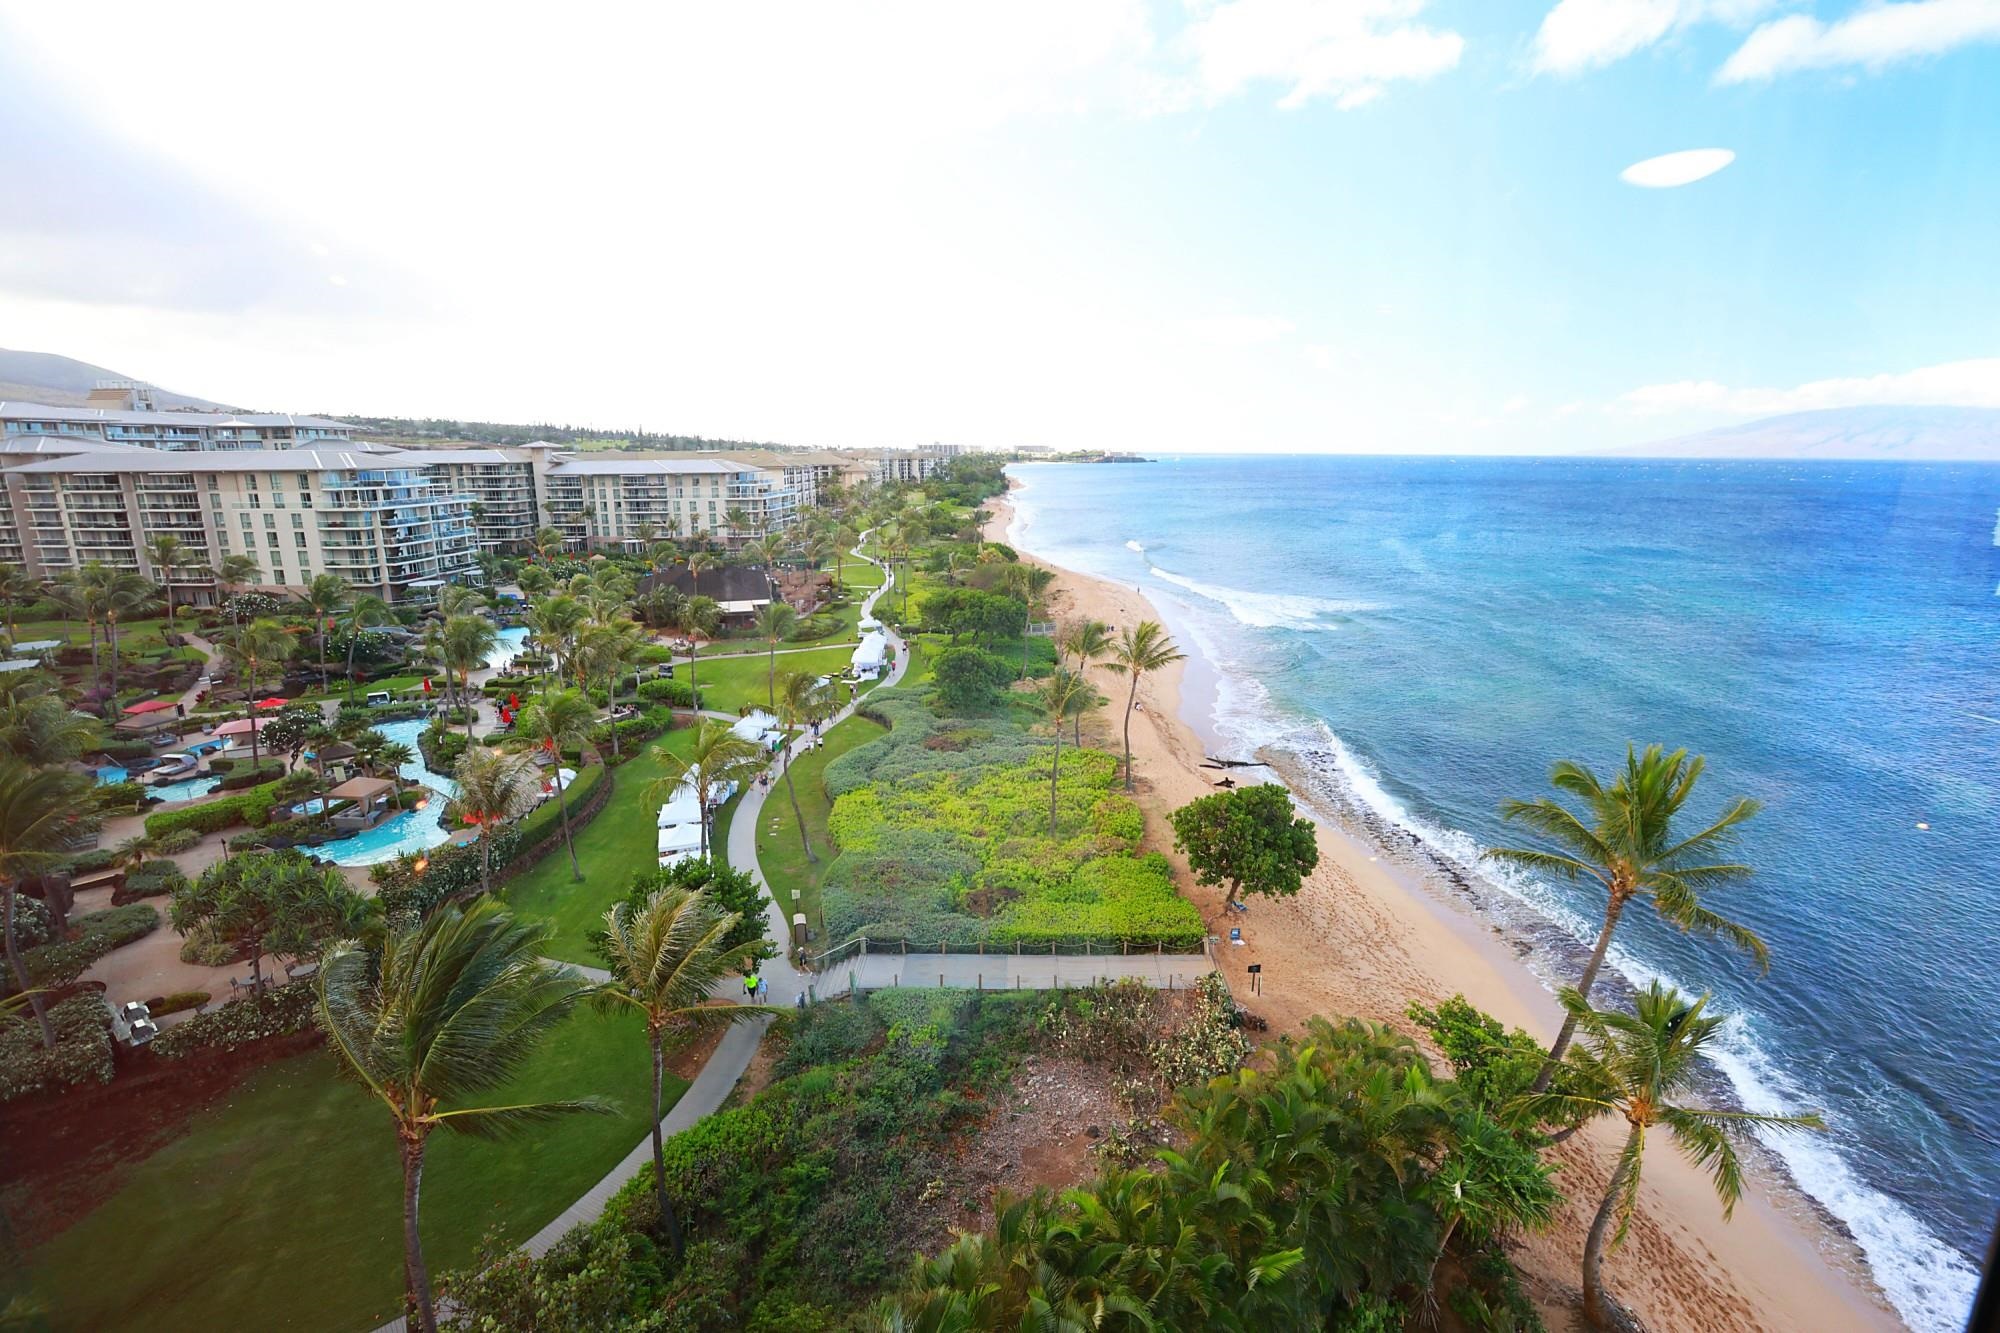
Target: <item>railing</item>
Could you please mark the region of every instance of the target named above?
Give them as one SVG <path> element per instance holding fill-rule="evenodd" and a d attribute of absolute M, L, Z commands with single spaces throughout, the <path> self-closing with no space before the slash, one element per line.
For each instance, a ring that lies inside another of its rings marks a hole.
<path fill-rule="evenodd" d="M 990 947 L 983 942 L 915 941 L 905 938 L 872 937 L 857 934 L 841 944 L 804 960 L 809 969 L 820 970 L 854 956 L 893 954 L 898 956 L 953 955 L 1008 957 L 1066 956 L 1105 957 L 1204 953 L 1213 961 L 1212 946 L 1207 940 L 1198 948 L 1167 950 L 1163 942 L 1138 943 L 1125 939 L 1113 941 L 1072 940 L 1027 947 L 1016 941 L 1012 948 Z"/>

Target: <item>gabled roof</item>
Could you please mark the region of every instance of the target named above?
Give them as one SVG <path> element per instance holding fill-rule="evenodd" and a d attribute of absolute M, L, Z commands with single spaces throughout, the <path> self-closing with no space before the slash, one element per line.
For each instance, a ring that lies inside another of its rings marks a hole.
<path fill-rule="evenodd" d="M 346 447 L 263 450 L 165 451 L 141 448 L 101 447 L 63 457 L 40 458 L 7 470 L 21 474 L 309 472 L 373 469 L 412 469 L 422 465 L 401 453 L 381 454 Z"/>
<path fill-rule="evenodd" d="M 71 421 L 126 425 L 149 425 L 291 427 L 310 429 L 351 431 L 358 428 L 349 423 L 318 417 L 279 413 L 200 412 L 172 410 L 137 411 L 53 405 L 20 400 L 0 400 L 0 419 Z"/>

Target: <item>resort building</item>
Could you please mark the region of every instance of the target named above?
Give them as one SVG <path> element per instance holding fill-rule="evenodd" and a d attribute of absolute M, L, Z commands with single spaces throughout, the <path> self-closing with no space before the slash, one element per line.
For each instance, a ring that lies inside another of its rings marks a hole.
<path fill-rule="evenodd" d="M 397 601 L 426 598 L 442 583 L 467 575 L 477 566 L 470 497 L 447 490 L 426 468 L 404 455 L 293 447 L 285 450 L 189 452 L 166 461 L 153 449 L 111 449 L 52 455 L 7 468 L 4 477 L 14 550 L 29 573 L 50 578 L 94 560 L 137 570 L 156 581 L 171 579 L 178 598 L 197 604 L 219 599 L 216 570 L 226 555 L 249 555 L 260 567 L 254 588 L 298 593 L 318 573 L 337 573 L 352 585 Z M 181 539 L 186 563 L 172 570 L 158 569 L 148 549 L 149 538 L 169 533 Z"/>
<path fill-rule="evenodd" d="M 790 527 L 803 503 L 799 486 L 787 482 L 783 470 L 755 468 L 732 459 L 692 453 L 653 455 L 609 451 L 601 455 L 565 457 L 548 469 L 546 509 L 552 525 L 562 531 L 571 550 L 615 545 L 634 549 L 650 539 L 699 539 L 738 544 Z"/>
<path fill-rule="evenodd" d="M 550 447 L 529 446 L 515 449 L 481 448 L 406 451 L 401 457 L 424 468 L 443 490 L 469 498 L 478 549 L 491 552 L 515 552 L 527 549 L 542 524 Z"/>
<path fill-rule="evenodd" d="M 51 436 L 88 439 L 108 444 L 171 450 L 268 450 L 350 444 L 357 428 L 347 423 L 318 417 L 260 413 L 220 413 L 93 405 L 80 407 L 0 400 L 0 437 Z M 127 404 L 148 401 L 135 389 L 125 397 Z M 359 446 L 371 450 L 381 446 Z"/>

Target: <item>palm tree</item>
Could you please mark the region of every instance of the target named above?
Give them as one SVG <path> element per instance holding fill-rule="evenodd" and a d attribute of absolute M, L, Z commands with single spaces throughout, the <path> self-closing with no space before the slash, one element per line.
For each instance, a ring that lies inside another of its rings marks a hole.
<path fill-rule="evenodd" d="M 1042 601 L 1055 577 L 1054 570 L 1041 566 L 1018 564 L 1010 566 L 1012 582 L 1028 609 L 1029 618 L 1039 623 L 1043 610 Z M 1020 678 L 1026 679 L 1032 637 L 1024 632 L 1023 636 Z"/>
<path fill-rule="evenodd" d="M 830 691 L 819 683 L 818 677 L 806 672 L 788 671 L 779 678 L 774 706 L 777 717 L 787 730 L 802 730 L 824 720 L 834 710 Z M 808 832 L 796 795 L 790 763 L 791 749 L 787 746 L 781 759 L 782 772 L 805 854 L 809 863 L 817 863 L 818 858 L 810 843 Z"/>
<path fill-rule="evenodd" d="M 768 649 L 767 684 L 767 705 L 776 708 L 776 688 L 775 654 L 779 642 L 792 633 L 798 622 L 797 610 L 785 602 L 774 600 L 766 604 L 759 612 L 756 619 L 756 631 L 767 640 Z"/>
<path fill-rule="evenodd" d="M 468 747 L 457 763 L 454 775 L 459 788 L 454 804 L 461 819 L 479 830 L 482 890 L 491 894 L 490 841 L 495 829 L 506 826 L 522 816 L 532 805 L 537 791 L 530 764 L 522 757 L 475 745 Z"/>
<path fill-rule="evenodd" d="M 530 541 L 538 558 L 544 562 L 549 561 L 562 552 L 566 544 L 566 539 L 561 530 L 553 527 L 545 527 L 536 531 Z"/>
<path fill-rule="evenodd" d="M 619 617 L 599 621 L 586 627 L 580 636 L 578 653 L 585 673 L 591 676 L 601 676 L 606 682 L 607 706 L 615 713 L 619 683 L 638 652 L 641 636 L 637 627 L 629 618 Z M 620 753 L 617 723 L 614 717 L 608 724 L 614 757 Z"/>
<path fill-rule="evenodd" d="M 438 1128 L 491 1139 L 571 1113 L 607 1111 L 607 1105 L 591 1099 L 488 1106 L 463 1104 L 506 1083 L 592 988 L 572 970 L 541 959 L 553 927 L 519 920 L 487 902 L 464 911 L 448 905 L 414 928 L 388 931 L 376 950 L 349 939 L 326 950 L 316 976 L 317 1017 L 341 1066 L 387 1108 L 394 1123 L 402 1166 L 406 1307 L 421 1333 L 436 1333 L 436 1319 L 419 1227 L 419 1200 L 427 1139 Z"/>
<path fill-rule="evenodd" d="M 1706 761 L 1681 749 L 1667 755 L 1657 743 L 1641 753 L 1629 745 L 1625 769 L 1608 789 L 1589 768 L 1575 761 L 1559 761 L 1551 770 L 1551 785 L 1583 800 L 1588 812 L 1581 817 L 1551 798 L 1503 801 L 1502 817 L 1525 825 L 1561 850 L 1492 847 L 1483 856 L 1572 881 L 1586 878 L 1603 886 L 1608 896 L 1603 924 L 1576 989 L 1587 1002 L 1625 905 L 1636 896 L 1646 896 L 1663 919 L 1685 932 L 1722 937 L 1750 953 L 1761 967 L 1768 968 L 1768 950 L 1757 934 L 1710 911 L 1700 902 L 1702 890 L 1750 877 L 1750 866 L 1715 860 L 1733 846 L 1740 826 L 1762 808 L 1756 800 L 1737 797 L 1713 823 L 1684 839 L 1675 838 L 1671 823 L 1692 792 Z M 1567 1017 L 1531 1090 L 1544 1092 L 1573 1035 L 1577 1019 Z"/>
<path fill-rule="evenodd" d="M 316 646 L 322 694 L 328 691 L 328 681 L 325 650 L 327 630 L 333 620 L 346 606 L 349 590 L 346 580 L 337 574 L 323 573 L 313 577 L 306 589 L 303 600 L 306 608 L 314 620 Z"/>
<path fill-rule="evenodd" d="M 573 747 L 580 748 L 586 743 L 596 721 L 594 708 L 580 692 L 566 687 L 525 708 L 516 724 L 516 733 L 534 742 L 551 757 L 563 837 L 572 864 L 573 880 L 581 882 L 583 878 L 573 845 L 566 803 L 567 784 L 560 779 L 564 752 Z"/>
<path fill-rule="evenodd" d="M 17 638 L 17 606 L 37 589 L 37 582 L 16 565 L 0 562 L 0 604 L 4 604 L 6 611 L 7 636 L 10 642 Z"/>
<path fill-rule="evenodd" d="M 671 1027 L 691 1021 L 729 1023 L 772 1011 L 762 1006 L 707 1003 L 714 986 L 762 951 L 762 937 L 728 948 L 725 942 L 740 918 L 710 902 L 703 893 L 663 886 L 640 905 L 623 901 L 606 913 L 603 950 L 612 978 L 597 994 L 598 1003 L 609 1007 L 630 1006 L 644 1015 L 653 1071 L 651 1130 L 657 1204 L 676 1256 L 683 1251 L 682 1231 L 667 1192 L 661 1122 L 665 1036 Z"/>
<path fill-rule="evenodd" d="M 441 645 L 441 658 L 447 672 L 456 674 L 460 705 L 465 709 L 465 727 L 468 744 L 472 741 L 474 717 L 476 710 L 469 684 L 470 670 L 482 668 L 498 642 L 498 633 L 494 625 L 483 616 L 474 614 L 455 614 L 444 623 Z"/>
<path fill-rule="evenodd" d="M 140 610 L 151 598 L 156 586 L 136 571 L 120 567 L 110 567 L 99 564 L 95 576 L 102 595 L 101 605 L 109 646 L 112 691 L 114 696 L 118 693 L 120 658 L 118 627 L 120 619 L 128 612 Z"/>
<path fill-rule="evenodd" d="M 54 1050 L 58 1039 L 39 992 L 35 992 L 18 947 L 16 933 L 16 894 L 21 877 L 50 865 L 66 844 L 86 795 L 86 785 L 79 775 L 56 768 L 36 769 L 14 758 L 0 759 L 0 901 L 0 925 L 7 960 L 17 990 L 30 993 L 30 1003 L 47 1049 Z"/>
<path fill-rule="evenodd" d="M 50 766 L 69 762 L 98 740 L 99 721 L 76 712 L 38 672 L 21 672 L 0 680 L 0 752 L 36 766 Z"/>
<path fill-rule="evenodd" d="M 1634 1014 L 1594 1010 L 1578 990 L 1566 988 L 1560 997 L 1569 1015 L 1565 1031 L 1581 1030 L 1581 1046 L 1569 1052 L 1560 1091 L 1533 1093 L 1525 1100 L 1533 1118 L 1553 1123 L 1616 1116 L 1628 1126 L 1626 1139 L 1587 1237 L 1583 1263 L 1584 1314 L 1593 1327 L 1610 1326 L 1601 1273 L 1611 1219 L 1619 1222 L 1608 1243 L 1615 1249 L 1626 1235 L 1637 1201 L 1646 1134 L 1654 1125 L 1665 1126 L 1684 1155 L 1709 1173 L 1727 1221 L 1741 1192 L 1741 1171 L 1732 1137 L 1758 1125 L 1784 1131 L 1824 1128 L 1819 1115 L 1779 1116 L 1679 1104 L 1678 1098 L 1699 1083 L 1698 1057 L 1725 1018 L 1704 1015 L 1708 994 L 1690 1004 L 1675 990 L 1654 982 L 1636 996 Z"/>
<path fill-rule="evenodd" d="M 189 564 L 192 555 L 191 548 L 176 534 L 166 532 L 149 535 L 144 544 L 145 552 L 157 576 L 165 598 L 165 609 L 169 630 L 173 628 L 176 610 L 172 582 L 173 572 Z"/>
<path fill-rule="evenodd" d="M 447 584 L 439 589 L 435 606 L 440 614 L 447 619 L 457 616 L 474 612 L 486 605 L 486 597 L 477 589 L 463 584 Z"/>
<path fill-rule="evenodd" d="M 1112 672 L 1129 677 L 1130 683 L 1123 721 L 1124 751 L 1124 778 L 1126 791 L 1134 790 L 1130 736 L 1130 721 L 1136 702 L 1136 693 L 1142 677 L 1185 659 L 1159 622 L 1144 619 L 1135 627 L 1124 629 L 1110 649 L 1111 659 L 1103 665 Z"/>
<path fill-rule="evenodd" d="M 702 640 L 710 638 L 719 630 L 721 618 L 720 606 L 714 599 L 701 595 L 694 595 L 685 599 L 669 627 L 686 636 L 689 645 L 688 656 L 690 690 L 698 710 L 700 705 L 697 669 L 699 647 Z M 698 554 L 690 557 L 690 564 L 702 557 Z"/>
<path fill-rule="evenodd" d="M 1111 648 L 1113 643 L 1111 627 L 1103 621 L 1092 619 L 1069 622 L 1057 638 L 1058 664 L 1066 663 L 1070 654 L 1076 654 L 1079 670 L 1085 669 Z"/>
<path fill-rule="evenodd" d="M 586 608 L 573 597 L 566 594 L 559 594 L 542 599 L 531 606 L 524 618 L 537 640 L 548 652 L 553 660 L 553 675 L 566 677 L 570 669 L 575 638 L 586 617 Z M 543 690 L 545 698 L 551 683 L 545 676 Z"/>
<path fill-rule="evenodd" d="M 765 757 L 763 751 L 754 743 L 733 735 L 728 724 L 711 718 L 702 722 L 687 755 L 665 754 L 666 772 L 648 787 L 646 804 L 667 804 L 683 786 L 692 786 L 700 804 L 700 855 L 706 860 L 710 853 L 710 806 L 715 793 L 728 784 L 750 780 Z"/>
<path fill-rule="evenodd" d="M 1057 794 L 1063 722 L 1085 705 L 1087 697 L 1096 696 L 1096 692 L 1081 675 L 1058 667 L 1036 693 L 1037 701 L 1053 724 L 1054 748 L 1052 757 L 1049 808 L 1051 837 L 1055 835 L 1057 816 Z"/>
<path fill-rule="evenodd" d="M 384 599 L 374 593 L 360 593 L 353 599 L 339 625 L 349 639 L 346 662 L 347 696 L 351 701 L 353 692 L 354 662 L 360 636 L 367 628 L 391 625 L 397 622 L 393 610 Z"/>
<path fill-rule="evenodd" d="M 260 763 L 261 754 L 254 699 L 264 667 L 289 657 L 296 644 L 283 624 L 269 618 L 256 618 L 236 630 L 224 651 L 238 667 L 246 694 L 246 716 L 251 722 L 253 769 Z"/>

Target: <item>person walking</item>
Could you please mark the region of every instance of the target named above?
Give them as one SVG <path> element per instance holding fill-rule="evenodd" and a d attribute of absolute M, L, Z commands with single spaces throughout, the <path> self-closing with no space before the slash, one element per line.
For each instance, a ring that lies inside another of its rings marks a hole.
<path fill-rule="evenodd" d="M 754 971 L 743 977 L 743 982 L 746 1001 L 754 1001 L 756 997 L 758 988 L 761 983 L 761 977 Z"/>

